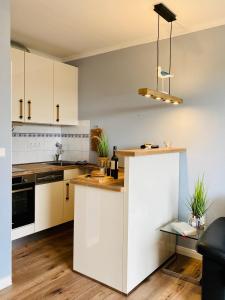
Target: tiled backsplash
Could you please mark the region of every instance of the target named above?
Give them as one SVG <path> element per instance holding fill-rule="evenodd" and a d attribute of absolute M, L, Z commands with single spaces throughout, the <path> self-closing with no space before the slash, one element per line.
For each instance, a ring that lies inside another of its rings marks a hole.
<path fill-rule="evenodd" d="M 56 151 L 56 142 L 62 143 L 64 152 L 61 159 L 74 161 L 81 160 L 89 160 L 89 149 L 90 145 L 89 141 L 90 125 L 90 121 L 80 121 L 78 126 L 64 126 L 32 125 L 15 126 L 15 127 L 12 133 L 12 158 L 13 164 L 23 163 L 38 162 L 54 160 Z"/>

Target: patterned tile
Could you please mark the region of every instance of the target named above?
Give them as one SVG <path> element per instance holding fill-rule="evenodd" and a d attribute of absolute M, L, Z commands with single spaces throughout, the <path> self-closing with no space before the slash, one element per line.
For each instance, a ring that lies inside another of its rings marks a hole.
<path fill-rule="evenodd" d="M 90 122 L 86 121 L 82 121 L 80 125 L 76 126 L 71 126 L 59 127 L 44 125 L 26 125 L 15 127 L 12 133 L 12 141 L 13 147 L 12 160 L 14 164 L 19 163 L 24 163 L 44 161 L 53 160 L 56 152 L 56 143 L 59 142 L 63 144 L 63 148 L 64 152 L 61 159 L 68 160 L 82 160 L 83 157 L 89 161 L 90 135 Z"/>
<path fill-rule="evenodd" d="M 89 134 L 75 134 L 55 133 L 23 133 L 13 132 L 12 135 L 12 137 L 33 137 L 31 138 L 38 137 L 44 137 L 42 138 L 55 137 L 72 138 L 89 138 Z"/>

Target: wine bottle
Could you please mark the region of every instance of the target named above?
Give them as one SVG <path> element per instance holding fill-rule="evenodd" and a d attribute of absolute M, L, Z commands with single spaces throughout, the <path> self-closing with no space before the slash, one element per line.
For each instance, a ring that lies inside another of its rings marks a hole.
<path fill-rule="evenodd" d="M 106 172 L 107 176 L 111 176 L 111 161 L 107 161 L 107 163 Z"/>
<path fill-rule="evenodd" d="M 117 148 L 115 145 L 113 148 L 113 155 L 111 159 L 111 175 L 114 179 L 118 179 L 118 157 L 116 156 L 116 152 Z"/>

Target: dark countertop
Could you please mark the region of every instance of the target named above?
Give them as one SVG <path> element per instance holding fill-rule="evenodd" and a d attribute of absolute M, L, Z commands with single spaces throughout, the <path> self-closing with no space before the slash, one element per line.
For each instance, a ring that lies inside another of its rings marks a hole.
<path fill-rule="evenodd" d="M 57 171 L 61 170 L 80 169 L 93 169 L 97 168 L 97 166 L 93 164 L 81 165 L 79 165 L 59 166 L 49 165 L 48 162 L 41 162 L 39 163 L 33 163 L 21 164 L 13 165 L 12 172 L 12 177 L 34 174 L 46 172 Z"/>

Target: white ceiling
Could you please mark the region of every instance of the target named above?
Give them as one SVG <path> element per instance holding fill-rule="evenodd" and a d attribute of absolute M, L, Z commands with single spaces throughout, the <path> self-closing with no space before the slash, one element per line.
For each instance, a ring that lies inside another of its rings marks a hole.
<path fill-rule="evenodd" d="M 11 19 L 12 33 L 12 39 L 23 43 L 28 47 L 53 56 L 64 59 L 69 59 L 83 57 L 106 52 L 117 49 L 145 43 L 156 39 L 156 14 L 153 10 L 153 5 L 161 1 L 145 0 L 11 0 L 12 4 L 12 15 Z M 174 24 L 174 35 L 178 35 L 220 25 L 225 24 L 225 0 L 163 0 L 162 2 L 170 9 L 177 14 L 177 20 Z M 162 20 L 161 23 L 161 37 L 164 38 L 168 36 L 169 24 Z"/>

